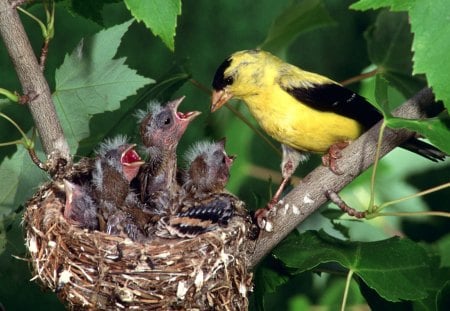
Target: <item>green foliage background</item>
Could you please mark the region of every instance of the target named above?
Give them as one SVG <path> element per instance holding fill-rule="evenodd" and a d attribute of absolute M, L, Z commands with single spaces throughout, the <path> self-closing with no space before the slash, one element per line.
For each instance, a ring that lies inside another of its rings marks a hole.
<path fill-rule="evenodd" d="M 54 38 L 51 42 L 45 74 L 54 93 L 54 99 L 73 153 L 77 156 L 91 155 L 98 142 L 119 133 L 125 133 L 138 142 L 133 110 L 144 107 L 149 99 L 166 100 L 186 95 L 181 111 L 198 110 L 203 112 L 188 130 L 179 146 L 179 155 L 196 140 L 227 138 L 227 152 L 239 155 L 233 166 L 229 189 L 240 196 L 252 210 L 267 202 L 274 185 L 267 174 L 257 174 L 256 166 L 279 172 L 280 156 L 230 111 L 224 108 L 212 115 L 209 111 L 209 94 L 199 84 L 209 89 L 215 69 L 231 53 L 238 50 L 262 47 L 303 68 L 323 74 L 340 81 L 377 67 L 382 78 L 388 81 L 387 98 L 391 108 L 401 103 L 428 83 L 448 108 L 450 92 L 446 76 L 449 71 L 450 28 L 440 12 L 445 12 L 445 0 L 433 1 L 433 5 L 411 0 L 400 6 L 394 1 L 365 0 L 353 5 L 357 10 L 380 9 L 365 11 L 350 10 L 351 1 L 315 0 L 293 1 L 207 1 L 148 1 L 144 6 L 138 1 L 57 1 Z M 327 306 L 335 310 L 341 303 L 346 272 L 350 269 L 356 274 L 350 288 L 348 305 L 368 304 L 373 308 L 438 310 L 449 293 L 450 221 L 442 218 L 379 218 L 369 221 L 356 221 L 343 216 L 333 206 L 324 206 L 278 247 L 255 271 L 255 287 L 251 302 L 254 310 L 303 310 L 313 305 Z M 25 150 L 20 147 L 0 147 L 0 302 L 9 310 L 56 310 L 64 308 L 52 293 L 43 292 L 32 282 L 27 263 L 11 256 L 26 257 L 20 220 L 24 203 L 47 177 L 32 164 Z M 449 161 L 436 164 L 402 150 L 395 150 L 380 163 L 377 183 L 376 202 L 381 203 L 448 182 L 450 174 Z M 448 116 L 419 124 L 393 120 L 396 126 L 409 126 L 419 131 L 444 150 L 450 150 Z M 391 208 L 395 211 L 449 210 L 449 189 L 408 201 Z M 342 196 L 350 205 L 362 210 L 368 206 L 370 172 L 366 172 L 343 191 Z M 5 48 L 0 44 L 0 88 L 21 92 L 21 88 Z M 27 109 L 0 98 L 0 111 L 12 118 L 25 130 L 31 133 L 32 121 Z M 37 55 L 43 42 L 40 30 L 32 20 L 22 15 L 23 22 Z M 371 78 L 350 86 L 374 103 L 378 79 Z M 0 119 L 0 142 L 20 139 L 19 133 L 4 119 Z M 302 177 L 320 162 L 314 157 L 296 172 Z M 27 10 L 44 20 L 45 16 L 41 3 L 30 5 Z M 243 105 L 235 102 L 235 106 L 251 123 L 256 124 Z M 392 1 L 394 13 L 382 8 L 390 6 Z M 402 235 L 410 239 L 390 238 Z M 130 21 L 133 17 L 142 22 Z"/>

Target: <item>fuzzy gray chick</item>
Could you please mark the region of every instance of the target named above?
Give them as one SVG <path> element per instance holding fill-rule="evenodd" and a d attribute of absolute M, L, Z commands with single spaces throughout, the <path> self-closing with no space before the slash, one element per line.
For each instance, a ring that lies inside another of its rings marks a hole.
<path fill-rule="evenodd" d="M 170 203 L 178 189 L 178 185 L 176 181 L 177 162 L 176 151 L 179 142 L 187 127 L 194 118 L 198 116 L 201 112 L 195 111 L 184 113 L 178 111 L 178 108 L 184 97 L 168 102 L 164 107 L 156 102 L 150 103 L 146 111 L 138 111 L 137 115 L 140 125 L 140 132 L 142 139 L 148 158 L 147 162 L 141 169 L 139 176 L 141 199 L 152 213 L 161 215 L 167 213 L 167 207 Z"/>
<path fill-rule="evenodd" d="M 100 229 L 105 232 L 107 220 L 119 209 L 124 207 L 126 199 L 131 194 L 130 186 L 130 182 L 137 176 L 140 166 L 144 164 L 137 152 L 134 149 L 136 144 L 128 144 L 126 136 L 119 136 L 115 138 L 107 140 L 101 144 L 97 154 L 97 158 L 94 169 L 92 181 L 94 185 L 94 191 L 99 205 L 100 223 Z"/>
<path fill-rule="evenodd" d="M 235 155 L 228 156 L 225 150 L 226 139 L 223 139 L 217 142 L 202 141 L 195 144 L 186 152 L 185 159 L 188 164 L 188 169 L 183 173 L 182 180 L 182 186 L 183 190 L 195 197 L 199 197 L 213 193 L 223 192 L 229 179 L 231 166 L 235 158 Z"/>
<path fill-rule="evenodd" d="M 199 234 L 216 229 L 219 226 L 225 226 L 235 214 L 237 209 L 241 212 L 239 200 L 233 195 L 226 191 L 225 188 L 230 176 L 230 168 L 236 156 L 228 156 L 225 150 L 225 139 L 215 143 L 209 142 L 200 142 L 196 144 L 187 152 L 186 157 L 188 164 L 188 168 L 184 174 L 182 188 L 179 194 L 178 199 L 179 211 L 174 215 L 162 218 L 158 224 L 158 230 L 156 234 L 163 237 L 193 237 Z"/>
<path fill-rule="evenodd" d="M 90 230 L 98 229 L 97 206 L 91 196 L 89 187 L 78 185 L 67 180 L 64 180 L 64 189 L 66 196 L 65 206 L 63 215 L 68 222 L 73 225 L 82 228 L 86 228 Z"/>

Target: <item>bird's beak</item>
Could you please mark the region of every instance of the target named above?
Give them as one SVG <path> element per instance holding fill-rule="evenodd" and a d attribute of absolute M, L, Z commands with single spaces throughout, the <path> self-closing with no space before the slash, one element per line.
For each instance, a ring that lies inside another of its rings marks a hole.
<path fill-rule="evenodd" d="M 193 112 L 180 113 L 182 112 L 177 112 L 177 115 L 180 119 L 185 120 L 191 121 L 196 117 L 202 113 L 199 111 L 191 111 Z"/>
<path fill-rule="evenodd" d="M 229 168 L 232 165 L 237 156 L 235 155 L 231 155 L 226 157 L 226 162 Z"/>
<path fill-rule="evenodd" d="M 123 165 L 126 166 L 132 166 L 139 167 L 145 163 L 145 162 L 141 160 L 141 158 L 137 152 L 133 149 L 136 147 L 136 144 L 130 144 L 128 148 L 127 148 L 122 152 L 120 160 Z"/>
<path fill-rule="evenodd" d="M 233 97 L 234 96 L 225 89 L 221 89 L 223 90 L 213 90 L 211 104 L 211 112 L 215 112 L 217 110 Z"/>
<path fill-rule="evenodd" d="M 182 102 L 184 100 L 185 96 L 183 96 L 169 103 L 168 105 L 171 105 L 171 108 L 176 116 L 181 120 L 186 121 L 191 121 L 196 117 L 202 113 L 199 111 L 195 111 L 183 113 L 178 111 L 178 108 Z"/>
<path fill-rule="evenodd" d="M 174 111 L 177 111 L 178 108 L 185 98 L 185 96 L 183 96 L 179 98 L 172 101 L 168 103 Z"/>
<path fill-rule="evenodd" d="M 65 179 L 63 181 L 64 185 L 64 189 L 66 196 L 66 204 L 70 204 L 72 202 L 73 198 L 73 191 L 74 187 L 72 183 Z"/>

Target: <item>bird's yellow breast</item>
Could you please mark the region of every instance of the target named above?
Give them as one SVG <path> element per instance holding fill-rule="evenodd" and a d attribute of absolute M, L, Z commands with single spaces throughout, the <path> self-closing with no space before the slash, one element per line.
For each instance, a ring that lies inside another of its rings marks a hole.
<path fill-rule="evenodd" d="M 318 153 L 325 153 L 333 143 L 343 141 L 352 141 L 361 135 L 363 131 L 362 126 L 355 120 L 330 112 L 325 112 L 314 109 L 300 102 L 296 99 L 280 88 L 278 84 L 274 83 L 263 88 L 258 88 L 258 92 L 249 92 L 247 96 L 241 97 L 247 105 L 249 109 L 262 128 L 277 141 L 299 150 Z"/>

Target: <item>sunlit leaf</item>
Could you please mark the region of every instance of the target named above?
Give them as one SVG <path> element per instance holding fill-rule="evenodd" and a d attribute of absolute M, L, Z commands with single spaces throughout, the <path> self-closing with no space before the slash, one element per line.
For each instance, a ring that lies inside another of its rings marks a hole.
<path fill-rule="evenodd" d="M 449 141 L 450 116 L 445 112 L 440 115 L 440 116 L 433 118 L 422 120 L 413 120 L 391 117 L 386 119 L 388 127 L 397 128 L 406 128 L 414 131 L 419 133 L 428 139 L 436 146 L 443 151 L 450 154 L 450 139 Z"/>
<path fill-rule="evenodd" d="M 448 0 L 435 0 L 433 1 L 416 1 L 414 6 L 410 9 L 409 13 L 411 25 L 411 29 L 414 34 L 413 48 L 414 54 L 413 58 L 414 64 L 414 74 L 425 74 L 429 85 L 432 88 L 437 100 L 442 100 L 446 108 L 450 110 L 450 86 L 448 82 L 448 72 L 450 72 L 450 57 L 443 57 L 442 51 L 450 51 L 450 25 L 448 17 Z"/>
<path fill-rule="evenodd" d="M 378 9 L 381 8 L 386 7 L 390 7 L 393 11 L 397 11 L 406 10 L 410 8 L 416 1 L 417 0 L 404 0 L 400 1 L 396 0 L 361 0 L 349 6 L 351 9 L 360 10 Z"/>
<path fill-rule="evenodd" d="M 131 0 L 125 0 L 125 2 L 132 15 L 136 18 L 137 21 L 143 21 L 148 28 L 156 35 L 159 36 L 169 49 L 173 51 L 175 46 L 174 41 L 175 31 L 177 24 L 177 18 L 181 13 L 181 0 L 153 0 L 149 1 Z"/>
<path fill-rule="evenodd" d="M 129 96 L 134 95 L 138 89 L 154 81 L 139 75 L 135 71 L 124 64 L 126 58 L 113 59 L 122 37 L 132 22 L 130 21 L 123 24 L 101 31 L 85 42 L 82 40 L 75 50 L 65 58 L 64 62 L 56 72 L 56 89 L 53 96 L 58 114 L 72 151 L 77 149 L 79 141 L 89 136 L 89 121 L 92 115 L 118 109 L 121 101 Z"/>

